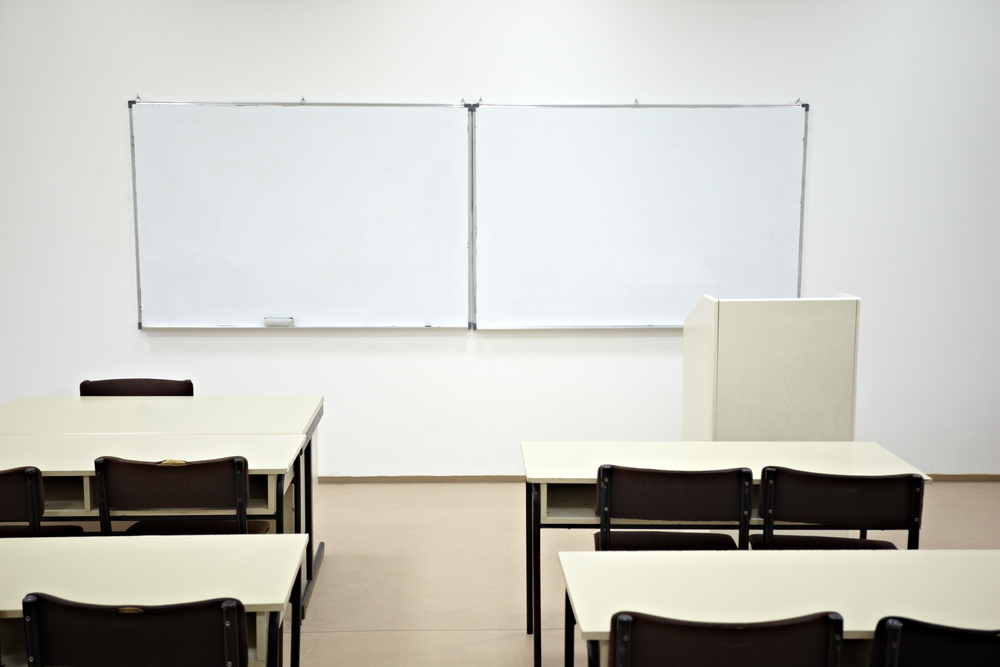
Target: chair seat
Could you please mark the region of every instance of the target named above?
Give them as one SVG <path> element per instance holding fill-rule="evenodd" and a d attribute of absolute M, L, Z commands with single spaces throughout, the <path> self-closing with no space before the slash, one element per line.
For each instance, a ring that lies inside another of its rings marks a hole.
<path fill-rule="evenodd" d="M 41 537 L 62 537 L 79 536 L 84 534 L 84 529 L 80 526 L 69 525 L 65 526 L 53 526 L 43 525 L 41 528 Z M 28 525 L 21 526 L 14 525 L 10 526 L 0 526 L 0 538 L 15 537 L 30 537 L 30 529 Z"/>
<path fill-rule="evenodd" d="M 730 535 L 718 533 L 696 533 L 673 531 L 647 530 L 649 531 L 611 531 L 611 551 L 644 551 L 727 550 L 737 550 L 737 543 Z M 600 533 L 594 533 L 595 549 L 599 549 Z"/>
<path fill-rule="evenodd" d="M 237 534 L 237 524 L 235 520 L 223 520 L 165 520 L 161 521 L 153 520 L 136 522 L 124 532 L 129 535 L 192 535 Z M 261 520 L 247 521 L 248 529 L 248 534 L 267 534 L 270 529 L 270 522 Z"/>
<path fill-rule="evenodd" d="M 773 539 L 773 549 L 778 550 L 895 550 L 898 548 L 891 542 L 878 540 L 802 535 L 775 535 Z M 755 534 L 750 537 L 750 544 L 753 549 L 758 550 L 763 549 L 763 535 Z"/>

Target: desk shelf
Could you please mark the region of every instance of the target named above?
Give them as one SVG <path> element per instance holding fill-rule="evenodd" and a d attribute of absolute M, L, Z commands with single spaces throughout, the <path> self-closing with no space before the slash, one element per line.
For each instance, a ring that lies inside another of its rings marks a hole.
<path fill-rule="evenodd" d="M 585 526 L 590 525 L 599 526 L 600 521 L 596 513 L 596 482 L 592 484 L 560 484 L 540 483 L 541 503 L 540 525 L 544 526 L 548 524 L 569 524 Z M 759 484 L 754 484 L 751 502 L 752 511 L 751 518 L 751 526 L 758 527 L 763 523 L 757 512 L 759 493 Z M 635 520 L 616 520 L 611 523 L 615 525 L 633 525 L 654 524 L 658 522 Z M 707 525 L 705 521 L 697 525 Z M 730 525 L 725 522 L 718 525 Z"/>
<path fill-rule="evenodd" d="M 596 498 L 596 484 L 554 484 L 542 483 L 540 487 L 541 497 L 541 523 L 571 523 L 585 525 L 591 524 L 599 525 L 599 517 L 595 514 Z"/>
<path fill-rule="evenodd" d="M 45 497 L 45 516 L 75 516 L 83 512 L 89 511 L 91 507 L 88 501 L 88 479 L 84 476 L 45 476 L 43 482 Z M 93 507 L 96 507 L 96 498 Z"/>
<path fill-rule="evenodd" d="M 91 475 L 46 475 L 43 482 L 45 495 L 45 519 L 64 518 L 99 518 L 97 490 Z M 248 515 L 269 515 L 274 513 L 276 506 L 275 490 L 276 484 L 276 475 L 252 474 L 249 478 L 249 492 L 247 508 Z M 292 476 L 290 474 L 286 476 L 286 490 Z M 191 513 L 199 513 L 196 509 Z M 201 512 L 210 514 L 215 512 Z"/>

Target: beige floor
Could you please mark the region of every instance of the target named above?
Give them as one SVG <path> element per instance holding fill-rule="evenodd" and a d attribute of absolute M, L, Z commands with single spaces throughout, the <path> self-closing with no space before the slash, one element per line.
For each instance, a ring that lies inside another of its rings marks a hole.
<path fill-rule="evenodd" d="M 524 485 L 507 483 L 443 484 L 323 484 L 317 489 L 316 536 L 326 543 L 326 556 L 302 631 L 302 663 L 305 667 L 338 666 L 531 666 L 533 638 L 525 632 Z M 940 482 L 927 486 L 920 548 L 951 549 L 1000 549 L 1000 483 Z M 563 588 L 555 553 L 561 550 L 592 550 L 592 532 L 584 530 L 543 530 L 542 535 L 542 595 L 543 663 L 546 667 L 562 666 Z M 585 665 L 585 648 L 577 639 L 576 665 Z M 894 539 L 905 546 L 905 535 Z"/>

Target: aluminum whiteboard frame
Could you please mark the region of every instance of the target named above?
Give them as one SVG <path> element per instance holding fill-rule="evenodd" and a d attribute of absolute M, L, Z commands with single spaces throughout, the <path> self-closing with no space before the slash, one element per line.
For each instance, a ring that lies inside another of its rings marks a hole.
<path fill-rule="evenodd" d="M 475 134 L 476 110 L 480 104 L 465 104 L 468 111 L 469 147 L 469 233 L 468 258 L 469 270 L 468 283 L 469 293 L 468 316 L 468 327 L 471 331 L 476 329 L 476 209 L 476 198 L 475 191 L 476 185 Z"/>
<path fill-rule="evenodd" d="M 531 108 L 554 109 L 654 109 L 658 108 L 677 109 L 686 109 L 767 108 L 802 108 L 804 112 L 802 175 L 800 191 L 798 247 L 798 265 L 796 281 L 796 298 L 801 298 L 802 267 L 804 224 L 804 204 L 808 133 L 808 116 L 811 105 L 800 101 L 782 104 L 640 104 L 636 101 L 632 104 L 557 104 L 549 105 L 527 104 L 494 104 L 480 103 L 476 106 L 480 108 Z M 683 323 L 666 325 L 598 325 L 489 327 L 490 331 L 541 330 L 604 330 L 627 329 L 683 329 Z M 476 329 L 476 321 L 472 320 L 471 328 Z M 473 199 L 475 200 L 475 191 L 473 187 Z M 474 200 L 471 207 L 475 210 Z"/>
<path fill-rule="evenodd" d="M 133 107 L 138 104 L 187 106 L 256 107 L 301 107 L 306 106 L 325 107 L 377 108 L 465 108 L 469 116 L 469 133 L 470 215 L 468 244 L 470 253 L 468 282 L 470 287 L 468 322 L 468 328 L 475 329 L 474 310 L 475 299 L 474 288 L 474 213 L 473 200 L 474 181 L 473 170 L 474 166 L 473 149 L 474 116 L 472 112 L 476 105 L 461 103 L 319 103 L 308 102 L 303 99 L 297 102 L 266 102 L 172 101 L 142 100 L 138 97 L 128 102 L 131 157 L 137 289 L 138 330 L 143 330 L 139 238 L 138 205 Z M 389 326 L 377 325 L 361 327 L 351 326 L 324 325 L 320 326 L 304 326 L 280 327 L 285 330 L 296 329 L 316 330 L 321 329 L 346 330 L 386 329 L 439 329 L 460 330 L 462 326 Z M 165 330 L 192 330 L 209 329 L 242 330 L 274 329 L 278 327 L 230 325 L 205 325 L 184 326 L 147 326 L 146 329 Z"/>
<path fill-rule="evenodd" d="M 131 156 L 135 245 L 138 328 L 142 330 L 141 272 L 138 233 L 138 212 L 134 126 L 131 109 L 137 104 L 146 104 L 190 106 L 288 106 L 349 107 L 415 107 L 466 108 L 468 116 L 469 221 L 468 226 L 468 329 L 477 330 L 476 240 L 477 236 L 476 201 L 476 110 L 481 107 L 490 108 L 611 108 L 617 109 L 668 108 L 764 108 L 801 107 L 804 111 L 803 146 L 798 242 L 798 261 L 796 298 L 801 298 L 804 226 L 805 186 L 807 159 L 809 104 L 798 102 L 787 104 L 570 104 L 542 105 L 466 103 L 451 104 L 401 103 L 326 103 L 308 102 L 303 99 L 297 102 L 243 102 L 145 101 L 138 98 L 128 101 Z M 598 325 L 495 327 L 491 330 L 653 329 L 683 329 L 683 324 L 668 325 Z M 292 327 L 306 329 L 367 329 L 371 328 L 404 329 L 456 329 L 460 327 L 418 327 L 404 326 L 396 327 L 382 326 L 362 327 L 332 326 Z M 212 325 L 169 327 L 146 327 L 158 329 L 263 329 L 268 327 L 256 327 Z"/>
<path fill-rule="evenodd" d="M 130 145 L 133 200 L 134 230 L 136 273 L 137 305 L 137 310 L 138 330 L 142 329 L 141 272 L 140 274 L 140 266 L 138 218 L 138 203 L 137 190 L 135 149 L 134 126 L 132 114 L 132 108 L 137 101 L 129 101 L 128 105 L 129 113 Z"/>

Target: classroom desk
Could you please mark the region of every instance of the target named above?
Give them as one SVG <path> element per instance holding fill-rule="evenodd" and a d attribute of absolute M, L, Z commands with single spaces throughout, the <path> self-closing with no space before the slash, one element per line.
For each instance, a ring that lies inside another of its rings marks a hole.
<path fill-rule="evenodd" d="M 0 558 L 5 576 L 0 577 L 0 619 L 21 618 L 23 596 L 33 592 L 43 592 L 76 601 L 113 605 L 161 605 L 224 597 L 239 599 L 248 611 L 248 633 L 252 667 L 275 667 L 281 663 L 282 619 L 286 603 L 292 602 L 292 666 L 298 666 L 300 637 L 301 570 L 307 551 L 308 538 L 304 535 L 215 535 L 211 536 L 149 536 L 119 537 L 21 538 L 0 540 Z M 5 622 L 4 653 L 15 662 L 26 662 L 23 643 L 23 624 Z"/>
<path fill-rule="evenodd" d="M 764 466 L 780 466 L 821 473 L 863 475 L 920 474 L 927 480 L 931 479 L 874 442 L 521 442 L 522 455 L 526 474 L 527 632 L 534 635 L 535 667 L 541 666 L 540 576 L 540 533 L 542 528 L 599 528 L 599 518 L 595 512 L 597 470 L 601 465 L 608 464 L 668 470 L 714 470 L 746 467 L 753 471 L 756 486 Z M 685 524 L 686 528 L 725 528 L 730 526 L 705 524 Z M 755 486 L 753 527 L 763 523 L 756 515 L 757 495 Z M 650 524 L 625 520 L 614 520 L 613 525 Z"/>
<path fill-rule="evenodd" d="M 755 622 L 788 618 L 824 611 L 836 611 L 844 617 L 844 640 L 870 639 L 880 618 L 895 615 L 941 624 L 978 629 L 1000 628 L 1000 551 L 909 550 L 897 551 L 619 552 L 559 552 L 559 557 L 570 605 L 587 645 L 592 666 L 599 648 L 600 664 L 606 664 L 611 615 L 620 611 L 642 612 L 683 620 L 710 622 Z M 574 628 L 568 623 L 568 641 Z"/>
<path fill-rule="evenodd" d="M 295 507 L 304 509 L 296 515 L 296 532 L 303 531 L 310 537 L 305 566 L 306 582 L 303 593 L 303 608 L 307 607 L 326 547 L 322 542 L 313 547 L 313 490 L 318 474 L 318 451 L 315 432 L 323 413 L 323 397 L 255 396 L 235 397 L 197 396 L 193 397 L 21 397 L 0 407 L 0 434 L 14 435 L 73 434 L 173 434 L 177 435 L 272 434 L 296 434 L 305 436 L 305 443 L 301 450 L 302 484 L 297 484 Z"/>

